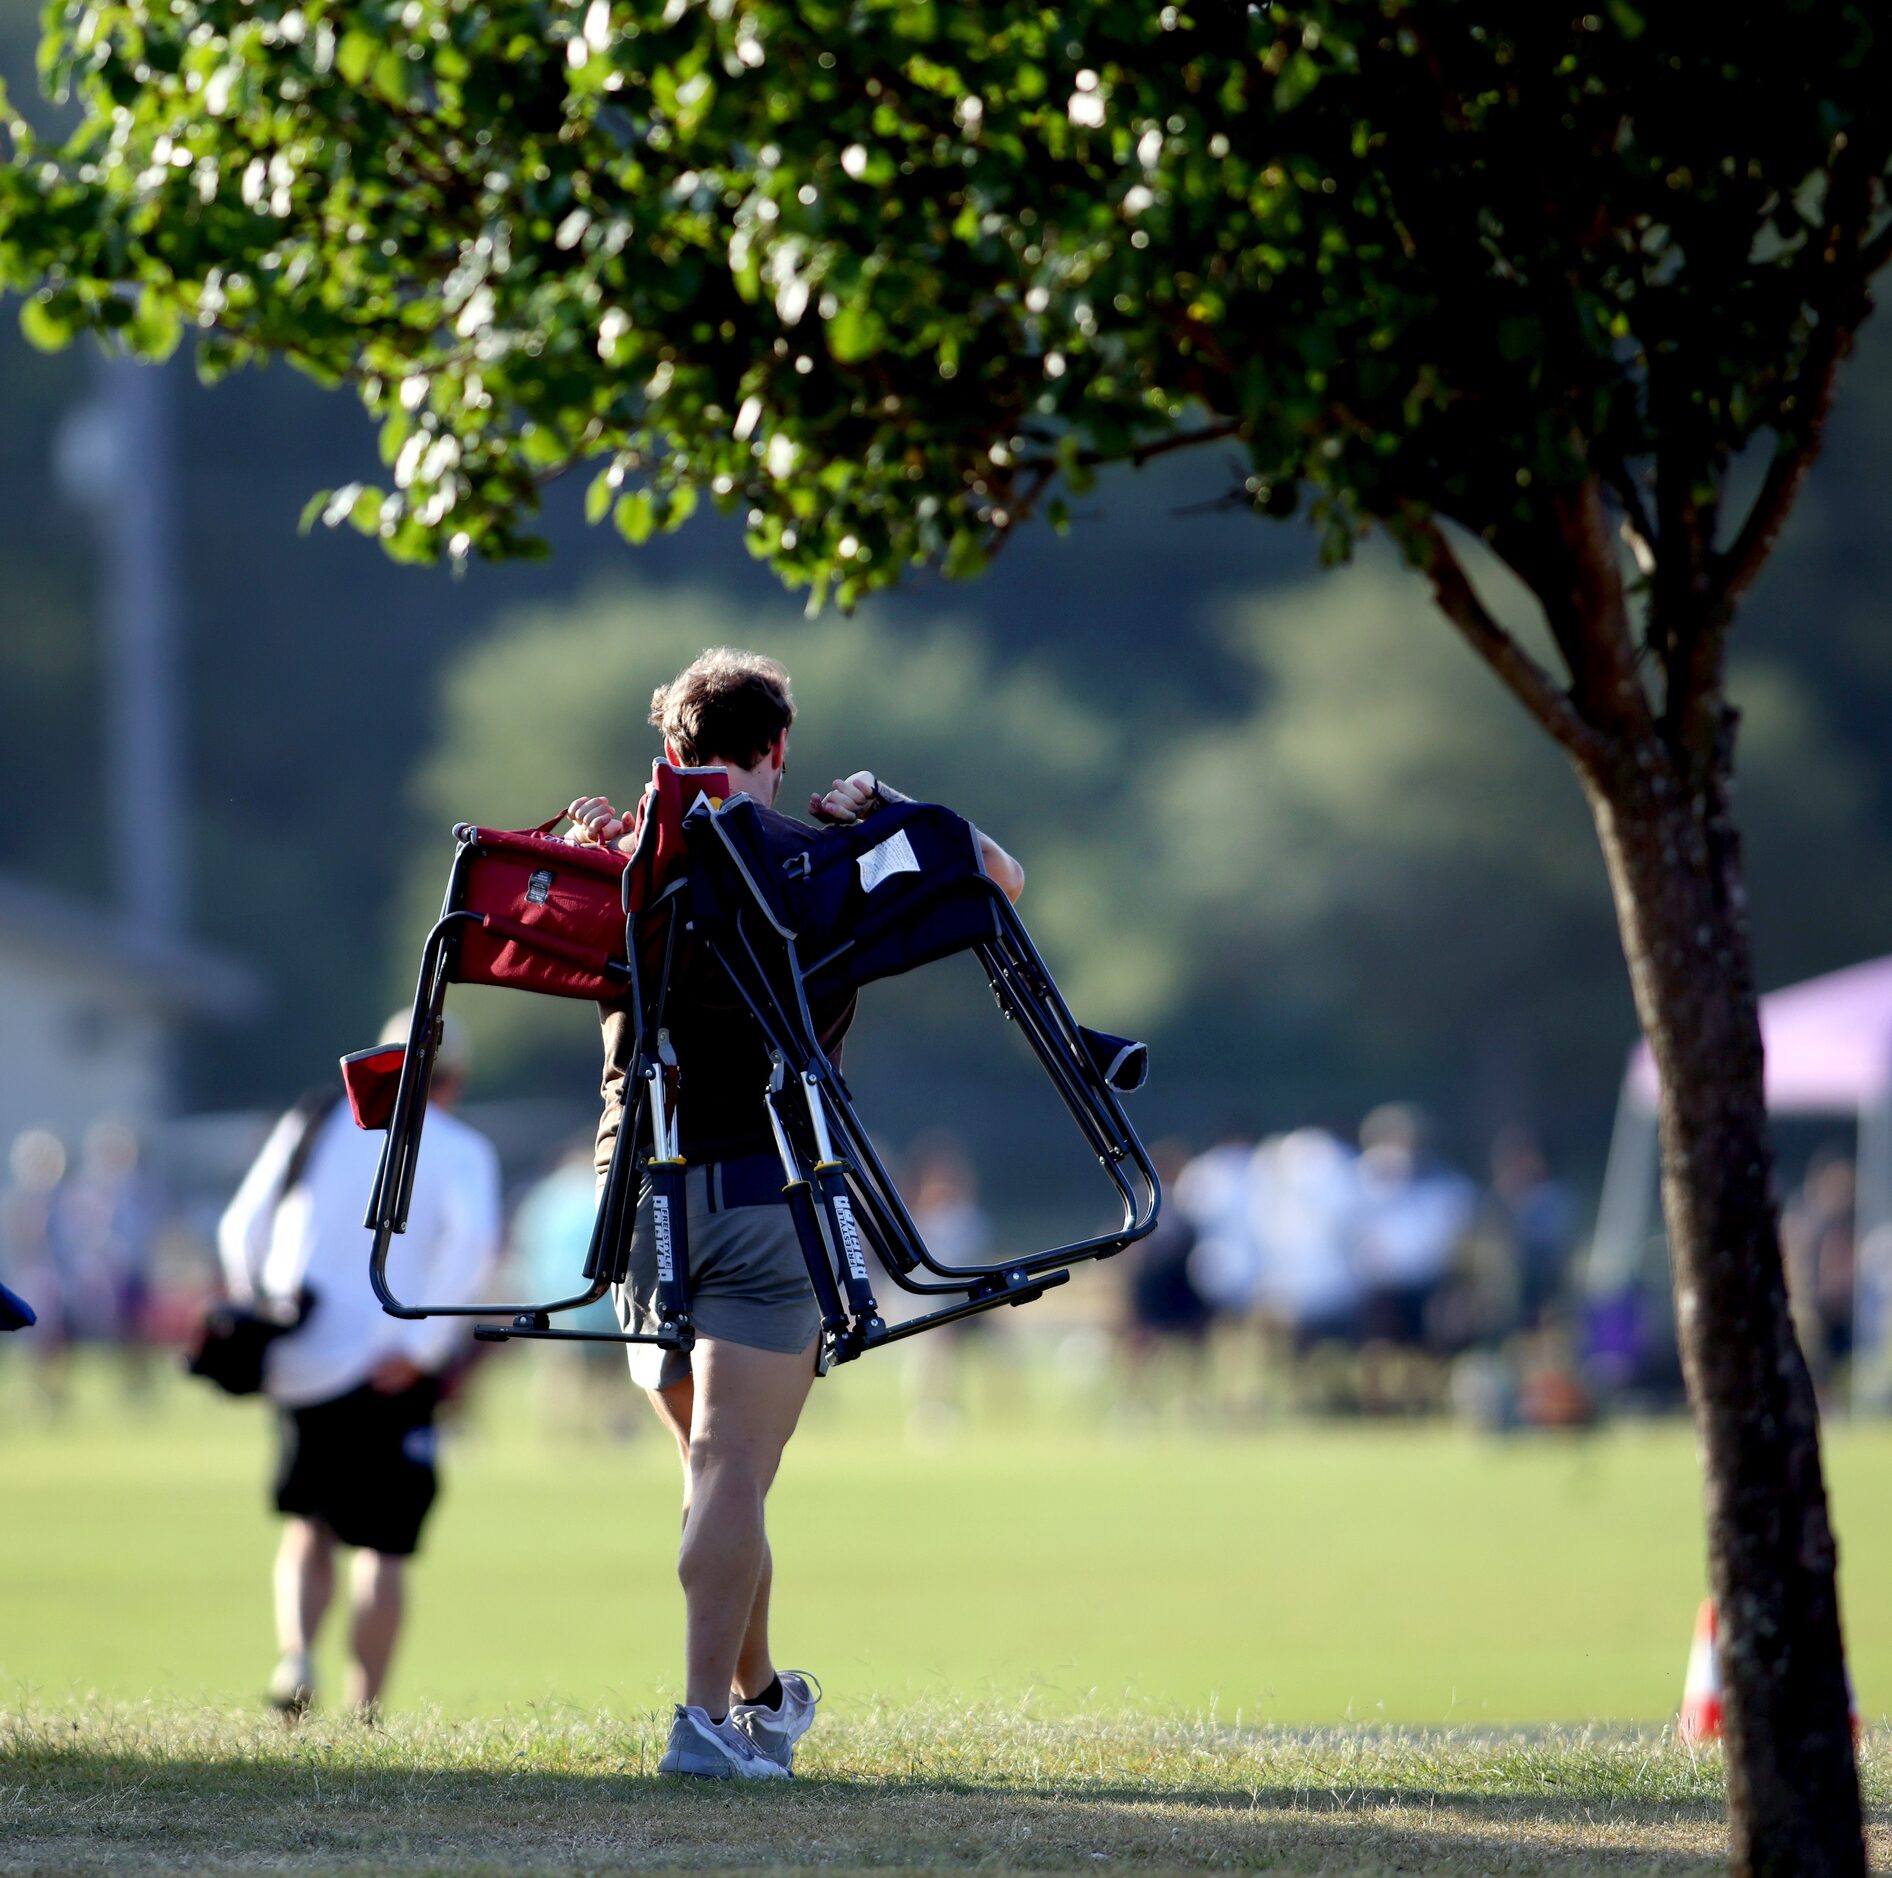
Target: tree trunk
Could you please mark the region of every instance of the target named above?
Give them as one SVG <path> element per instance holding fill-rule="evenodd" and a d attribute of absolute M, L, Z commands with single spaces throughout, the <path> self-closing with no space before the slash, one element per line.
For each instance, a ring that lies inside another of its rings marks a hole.
<path fill-rule="evenodd" d="M 1862 1818 L 1842 1651 L 1835 1569 L 1812 1384 L 1788 1315 L 1762 1076 L 1762 1051 L 1737 837 L 1729 811 L 1733 718 L 1727 713 L 1699 784 L 1684 785 L 1670 751 L 1654 733 L 1632 738 L 1585 782 L 1606 859 L 1637 1010 L 1659 1068 L 1663 1198 L 1671 1250 L 1680 1352 L 1704 1465 L 1710 1581 L 1719 1608 L 1732 1866 L 1736 1874 L 1861 1874 L 1865 1868 Z"/>

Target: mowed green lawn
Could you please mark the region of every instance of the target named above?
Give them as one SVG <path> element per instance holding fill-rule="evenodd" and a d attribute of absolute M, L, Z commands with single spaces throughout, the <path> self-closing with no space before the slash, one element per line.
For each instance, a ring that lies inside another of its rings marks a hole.
<path fill-rule="evenodd" d="M 1683 1424 L 1626 1425 L 1589 1437 L 1481 1438 L 1446 1427 L 1186 1421 L 1173 1413 L 1125 1427 L 1104 1378 L 1068 1379 L 1052 1368 L 985 1378 L 978 1410 L 943 1439 L 908 1437 L 897 1361 L 877 1355 L 820 1383 L 773 1500 L 780 1658 L 819 1671 L 838 1715 L 873 1701 L 996 1704 L 1047 1716 L 1138 1710 L 1251 1724 L 1661 1722 L 1674 1713 L 1702 1574 L 1700 1500 L 1692 1439 Z M 52 1427 L 35 1416 L 22 1362 L 7 1350 L 0 1368 L 0 1682 L 8 1705 L 41 1709 L 96 1699 L 239 1703 L 255 1699 L 273 1659 L 266 1584 L 275 1528 L 262 1493 L 271 1454 L 267 1411 L 176 1381 L 128 1408 L 113 1378 L 87 1371 L 73 1413 Z M 627 1443 L 542 1435 L 525 1385 L 531 1367 L 569 1354 L 533 1351 L 497 1362 L 446 1459 L 447 1488 L 420 1564 L 392 1705 L 461 1715 L 648 1711 L 675 1696 L 680 1603 L 674 1582 L 676 1460 L 653 1433 Z M 1835 1425 L 1828 1438 L 1853 1676 L 1868 1721 L 1892 1702 L 1892 1427 Z"/>

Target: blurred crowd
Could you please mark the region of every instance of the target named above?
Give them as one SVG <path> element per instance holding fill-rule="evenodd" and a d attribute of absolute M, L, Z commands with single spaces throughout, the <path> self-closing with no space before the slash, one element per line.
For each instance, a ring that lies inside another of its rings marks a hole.
<path fill-rule="evenodd" d="M 1494 1140 L 1483 1183 L 1437 1152 L 1425 1116 L 1412 1106 L 1388 1103 L 1366 1116 L 1355 1143 L 1313 1125 L 1257 1140 L 1233 1134 L 1193 1156 L 1180 1142 L 1161 1143 L 1159 1154 L 1172 1202 L 1157 1233 L 1135 1255 L 1126 1295 L 1124 1342 L 1132 1364 L 1166 1344 L 1204 1346 L 1220 1325 L 1249 1332 L 1303 1409 L 1389 1413 L 1441 1408 L 1468 1391 L 1501 1392 L 1503 1400 L 1458 1403 L 1487 1418 L 1563 1423 L 1587 1419 L 1594 1406 L 1582 1383 L 1568 1321 L 1580 1214 L 1573 1194 L 1526 1130 L 1508 1127 Z M 1507 1369 L 1454 1367 L 1473 1352 L 1505 1353 Z"/>
<path fill-rule="evenodd" d="M 26 1129 L 11 1144 L 0 1202 L 0 1277 L 31 1301 L 40 1319 L 29 1341 L 42 1396 L 54 1408 L 64 1399 L 69 1348 L 76 1343 L 103 1345 L 117 1354 L 133 1389 L 145 1385 L 149 1349 L 169 1326 L 159 1319 L 151 1291 L 158 1244 L 169 1213 L 163 1196 L 145 1166 L 141 1141 L 131 1129 L 106 1117 L 87 1128 L 75 1156 L 51 1130 Z"/>
<path fill-rule="evenodd" d="M 1613 1292 L 1588 1285 L 1581 1260 L 1588 1217 L 1529 1129 L 1507 1125 L 1492 1140 L 1482 1181 L 1438 1152 L 1426 1116 L 1411 1105 L 1387 1104 L 1369 1113 L 1352 1142 L 1325 1128 L 1305 1127 L 1258 1140 L 1235 1133 L 1198 1153 L 1171 1139 L 1156 1150 L 1171 1202 L 1155 1235 L 1130 1253 L 1119 1339 L 1131 1374 L 1163 1354 L 1207 1371 L 1213 1354 L 1237 1348 L 1236 1369 L 1283 1382 L 1289 1403 L 1306 1412 L 1411 1413 L 1448 1409 L 1485 1426 L 1586 1426 L 1608 1402 L 1679 1408 L 1683 1394 L 1665 1262 L 1657 1256 Z M 1795 1318 L 1815 1381 L 1828 1389 L 1852 1355 L 1855 1300 L 1853 1163 L 1843 1152 L 1821 1151 L 1782 1207 L 1782 1246 Z"/>
<path fill-rule="evenodd" d="M 1128 1402 L 1176 1389 L 1238 1402 L 1261 1394 L 1306 1413 L 1407 1414 L 1450 1410 L 1489 1425 L 1579 1425 L 1611 1399 L 1681 1400 L 1666 1277 L 1658 1260 L 1632 1293 L 1600 1297 L 1586 1290 L 1580 1261 L 1589 1215 L 1538 1141 L 1519 1125 L 1499 1130 L 1478 1175 L 1443 1155 L 1425 1115 L 1408 1104 L 1373 1109 L 1353 1138 L 1313 1125 L 1258 1139 L 1233 1131 L 1203 1149 L 1169 1138 L 1154 1149 L 1167 1196 L 1159 1228 L 1070 1295 L 1106 1324 Z M 0 1277 L 33 1302 L 41 1323 L 24 1345 L 45 1407 L 60 1407 L 75 1345 L 110 1350 L 130 1390 L 146 1386 L 152 1352 L 184 1343 L 217 1285 L 215 1254 L 200 1223 L 228 1194 L 176 1195 L 152 1168 L 147 1144 L 119 1121 L 101 1118 L 70 1147 L 46 1129 L 28 1129 L 11 1144 L 0 1189 Z M 1816 1153 L 1782 1203 L 1782 1241 L 1796 1321 L 1815 1380 L 1830 1388 L 1854 1354 L 1854 1163 L 1831 1147 Z M 556 1147 L 509 1185 L 504 1256 L 492 1279 L 507 1297 L 568 1295 L 589 1239 L 594 1205 L 590 1132 Z M 930 1245 L 946 1263 L 979 1263 L 1006 1237 L 982 1203 L 973 1161 L 963 1142 L 944 1129 L 915 1140 L 899 1163 L 902 1190 Z M 603 1342 L 539 1352 L 532 1385 L 539 1418 L 549 1430 L 624 1436 L 636 1425 L 619 1346 Z M 953 1419 L 961 1353 L 1024 1326 L 983 1318 L 906 1344 L 900 1359 L 915 1427 Z M 608 1302 L 564 1320 L 570 1328 L 613 1330 Z"/>

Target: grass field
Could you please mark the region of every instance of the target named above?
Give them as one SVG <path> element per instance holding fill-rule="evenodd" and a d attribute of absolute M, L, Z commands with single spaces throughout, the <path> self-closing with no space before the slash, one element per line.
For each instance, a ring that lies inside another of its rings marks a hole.
<path fill-rule="evenodd" d="M 665 1706 L 675 1693 L 674 1460 L 658 1440 L 553 1439 L 538 1433 L 525 1384 L 543 1351 L 494 1369 L 447 1458 L 449 1489 L 417 1572 L 412 1623 L 382 1731 L 323 1716 L 291 1736 L 257 1713 L 268 1662 L 267 1412 L 172 1381 L 129 1410 L 113 1377 L 89 1370 L 64 1421 L 38 1419 L 18 1361 L 0 1376 L 0 1871 L 198 1865 L 452 1870 L 757 1864 L 1271 1866 L 1285 1870 L 1578 1871 L 1704 1869 L 1720 1848 L 1719 1761 L 1690 1755 L 1668 1735 L 1701 1578 L 1698 1485 L 1686 1428 L 1631 1424 L 1587 1438 L 1491 1441 L 1441 1427 L 1331 1426 L 1163 1416 L 1125 1426 L 1097 1376 L 986 1361 L 968 1381 L 972 1414 L 949 1435 L 915 1443 L 905 1431 L 897 1365 L 877 1358 L 821 1383 L 774 1504 L 783 1659 L 818 1669 L 830 1698 L 792 1793 L 701 1793 L 651 1779 Z M 1892 1430 L 1861 1424 L 1829 1434 L 1853 1673 L 1869 1721 L 1892 1686 Z M 1892 1736 L 1868 1734 L 1865 1764 L 1880 1839 L 1892 1793 Z"/>
<path fill-rule="evenodd" d="M 1681 1424 L 1628 1425 L 1590 1437 L 1490 1440 L 1435 1426 L 1114 1424 L 1105 1385 L 1046 1368 L 975 1376 L 975 1413 L 949 1438 L 915 1445 L 904 1432 L 896 1364 L 879 1356 L 820 1382 L 773 1503 L 782 1656 L 820 1671 L 839 1711 L 865 1701 L 981 1702 L 1040 1717 L 1122 1711 L 1301 1727 L 1360 1722 L 1456 1727 L 1595 1722 L 1659 1725 L 1673 1714 L 1702 1576 L 1699 1496 L 1691 1438 Z M 34 1420 L 18 1361 L 0 1368 L 0 1698 L 42 1704 L 159 1699 L 231 1705 L 255 1699 L 272 1657 L 265 1576 L 275 1529 L 262 1499 L 270 1448 L 267 1411 L 179 1381 L 128 1412 L 112 1378 L 87 1374 L 74 1413 L 54 1428 Z M 522 1385 L 538 1352 L 496 1365 L 446 1463 L 447 1488 L 421 1561 L 392 1703 L 459 1715 L 641 1713 L 673 1695 L 680 1602 L 674 1583 L 675 1458 L 658 1439 L 556 1441 L 539 1435 Z M 1892 1427 L 1835 1425 L 1828 1438 L 1854 1684 L 1869 1720 L 1892 1701 Z"/>
<path fill-rule="evenodd" d="M 317 1719 L 295 1734 L 236 1716 L 135 1708 L 0 1719 L 0 1872 L 190 1869 L 461 1871 L 845 1867 L 948 1869 L 1244 1868 L 1299 1873 L 1709 1873 L 1724 1849 L 1718 1755 L 1692 1756 L 1671 1741 L 1569 1733 L 1527 1737 L 1352 1730 L 1293 1735 L 1134 1719 L 1034 1722 L 990 1712 L 857 1704 L 808 1739 L 793 1786 L 704 1787 L 651 1776 L 661 1737 L 655 1717 L 550 1719 L 531 1713 L 473 1725 L 407 1715 L 376 1732 Z M 1863 1762 L 1877 1868 L 1891 1849 L 1892 1754 L 1882 1733 L 1869 1742 Z"/>

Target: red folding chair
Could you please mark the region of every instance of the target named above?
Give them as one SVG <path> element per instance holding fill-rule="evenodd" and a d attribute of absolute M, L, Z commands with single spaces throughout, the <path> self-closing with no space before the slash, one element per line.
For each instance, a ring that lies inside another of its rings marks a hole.
<path fill-rule="evenodd" d="M 343 1077 L 356 1122 L 388 1131 L 364 1223 L 373 1234 L 370 1277 L 383 1308 L 396 1317 L 511 1317 L 507 1335 L 588 1341 L 650 1342 L 686 1350 L 692 1342 L 675 1108 L 666 1093 L 659 1019 L 683 938 L 684 816 L 701 801 L 719 807 L 729 790 L 723 769 L 682 769 L 660 761 L 637 808 L 629 853 L 553 839 L 560 815 L 530 831 L 501 831 L 461 824 L 441 913 L 424 946 L 407 1041 L 342 1058 Z M 586 1289 L 555 1300 L 447 1305 L 408 1302 L 394 1296 L 386 1271 L 391 1238 L 406 1228 L 447 990 L 454 984 L 480 984 L 623 1006 L 633 1014 L 634 1040 L 626 1113 L 604 1182 L 582 1273 Z M 626 1278 L 639 1179 L 638 1150 L 647 1122 L 652 1147 L 646 1172 L 679 1250 L 659 1288 L 659 1329 L 647 1335 L 561 1330 L 550 1325 L 551 1315 L 592 1304 Z"/>

